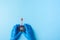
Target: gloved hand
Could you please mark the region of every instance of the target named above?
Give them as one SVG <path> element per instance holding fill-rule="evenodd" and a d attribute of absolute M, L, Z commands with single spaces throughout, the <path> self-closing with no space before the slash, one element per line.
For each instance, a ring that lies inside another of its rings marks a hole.
<path fill-rule="evenodd" d="M 11 40 L 19 40 L 17 39 L 21 36 L 22 32 L 20 32 L 18 28 L 19 28 L 20 25 L 18 23 L 17 26 L 16 24 L 12 30 L 11 35 Z"/>
<path fill-rule="evenodd" d="M 29 40 L 36 40 L 35 35 L 32 28 L 29 24 L 25 24 L 24 26 L 26 30 L 24 33 L 25 37 Z"/>

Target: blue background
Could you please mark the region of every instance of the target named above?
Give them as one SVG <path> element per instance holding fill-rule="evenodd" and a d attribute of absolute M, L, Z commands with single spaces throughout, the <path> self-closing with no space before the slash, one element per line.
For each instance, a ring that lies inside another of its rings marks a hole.
<path fill-rule="evenodd" d="M 35 32 L 37 40 L 60 40 L 60 0 L 0 0 L 0 40 L 10 40 L 11 31 L 14 25 L 16 24 L 20 24 L 20 18 L 23 17 L 24 19 L 24 23 L 29 23 L 31 25 Z M 22 40 L 24 40 L 23 37 Z"/>

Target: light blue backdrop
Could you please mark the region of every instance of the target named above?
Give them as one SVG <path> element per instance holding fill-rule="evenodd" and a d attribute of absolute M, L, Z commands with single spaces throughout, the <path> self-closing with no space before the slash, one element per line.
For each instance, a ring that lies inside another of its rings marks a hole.
<path fill-rule="evenodd" d="M 0 0 L 0 40 L 10 40 L 11 31 L 13 27 L 13 25 L 21 23 L 20 22 L 20 18 L 23 17 L 24 19 L 24 23 L 29 23 L 31 25 L 35 32 L 37 40 L 60 40 L 60 0 Z M 22 39 L 23 39 L 23 38 L 22 37 Z"/>

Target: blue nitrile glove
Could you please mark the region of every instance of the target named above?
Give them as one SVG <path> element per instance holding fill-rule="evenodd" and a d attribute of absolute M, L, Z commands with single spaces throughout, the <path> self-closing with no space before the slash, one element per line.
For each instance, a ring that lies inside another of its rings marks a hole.
<path fill-rule="evenodd" d="M 29 40 L 36 40 L 32 27 L 28 24 L 25 24 L 24 26 L 26 30 L 24 33 L 25 37 Z"/>
<path fill-rule="evenodd" d="M 19 32 L 18 27 L 21 25 L 18 24 L 14 26 L 12 30 L 11 36 L 11 40 L 19 40 L 17 39 L 21 36 L 22 32 Z"/>

